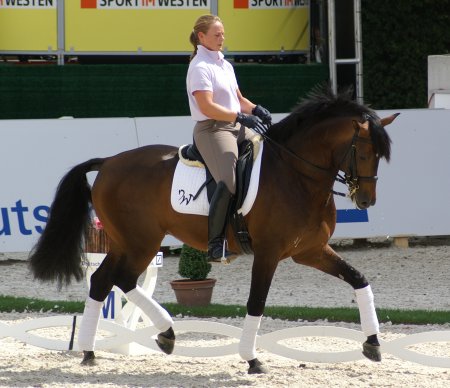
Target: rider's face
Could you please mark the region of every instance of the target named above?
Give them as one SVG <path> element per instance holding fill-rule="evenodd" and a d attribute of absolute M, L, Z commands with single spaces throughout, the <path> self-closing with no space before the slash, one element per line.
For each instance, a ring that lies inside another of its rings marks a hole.
<path fill-rule="evenodd" d="M 222 24 L 218 21 L 212 24 L 206 34 L 200 32 L 198 36 L 201 44 L 206 48 L 212 51 L 221 51 L 223 47 L 223 43 L 225 38 L 224 35 L 224 28 Z"/>

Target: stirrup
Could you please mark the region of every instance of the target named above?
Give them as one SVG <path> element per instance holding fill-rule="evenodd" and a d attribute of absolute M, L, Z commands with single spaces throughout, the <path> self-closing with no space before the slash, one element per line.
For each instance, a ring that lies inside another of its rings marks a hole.
<path fill-rule="evenodd" d="M 222 248 L 221 257 L 217 257 L 213 255 L 213 251 L 218 251 L 217 246 L 215 248 L 217 249 L 212 249 L 208 250 L 208 262 L 215 262 L 225 264 L 227 265 L 231 263 L 232 260 L 236 259 L 238 255 L 236 253 L 229 251 L 226 249 L 228 245 L 227 241 L 228 240 L 224 239 L 222 244 Z"/>

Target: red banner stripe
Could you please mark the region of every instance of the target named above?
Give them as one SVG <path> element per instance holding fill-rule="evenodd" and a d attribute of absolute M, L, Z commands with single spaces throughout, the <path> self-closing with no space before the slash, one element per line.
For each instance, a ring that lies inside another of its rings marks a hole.
<path fill-rule="evenodd" d="M 97 0 L 81 0 L 81 8 L 97 8 Z"/>
<path fill-rule="evenodd" d="M 234 8 L 249 8 L 249 1 L 247 0 L 234 0 Z"/>

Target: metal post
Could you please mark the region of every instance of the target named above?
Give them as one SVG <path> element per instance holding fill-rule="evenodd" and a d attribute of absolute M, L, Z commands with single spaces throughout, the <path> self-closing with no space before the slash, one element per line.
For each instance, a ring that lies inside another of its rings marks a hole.
<path fill-rule="evenodd" d="M 336 59 L 336 33 L 335 10 L 335 0 L 328 0 L 328 7 L 329 51 L 329 62 L 330 82 L 334 93 L 337 93 L 337 75 L 336 66 L 339 64 L 354 64 L 356 67 L 356 73 L 355 86 L 356 98 L 359 103 L 363 103 L 363 79 L 362 56 L 361 18 L 361 4 L 360 0 L 353 0 L 354 25 L 355 45 L 355 58 Z"/>
<path fill-rule="evenodd" d="M 218 15 L 218 0 L 211 0 L 210 7 L 210 13 L 213 15 Z"/>
<path fill-rule="evenodd" d="M 65 40 L 65 34 L 64 11 L 64 0 L 57 0 L 57 65 L 64 65 Z"/>
<path fill-rule="evenodd" d="M 336 66 L 336 50 L 335 43 L 336 45 L 335 36 L 335 0 L 328 0 L 328 36 L 329 58 L 329 65 L 330 81 L 333 92 L 336 93 L 337 91 Z"/>
<path fill-rule="evenodd" d="M 363 77 L 363 71 L 362 48 L 362 40 L 361 17 L 361 0 L 354 0 L 354 18 L 355 40 L 355 54 L 358 61 L 356 64 L 356 94 L 357 100 L 360 104 L 364 104 Z"/>

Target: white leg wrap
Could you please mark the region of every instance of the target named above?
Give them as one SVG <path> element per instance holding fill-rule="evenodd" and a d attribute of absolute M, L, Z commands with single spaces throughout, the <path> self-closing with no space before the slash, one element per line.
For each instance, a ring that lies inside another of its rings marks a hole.
<path fill-rule="evenodd" d="M 239 345 L 239 353 L 242 359 L 246 361 L 252 360 L 256 358 L 256 338 L 258 329 L 259 329 L 262 316 L 251 316 L 247 314 L 244 321 L 244 326 Z"/>
<path fill-rule="evenodd" d="M 379 333 L 379 324 L 376 313 L 374 305 L 374 297 L 370 285 L 363 288 L 355 290 L 357 303 L 359 308 L 361 324 L 362 330 L 366 336 L 374 335 Z"/>
<path fill-rule="evenodd" d="M 99 302 L 89 297 L 85 301 L 85 306 L 83 315 L 79 330 L 78 339 L 78 343 L 80 351 L 93 351 L 95 344 L 95 335 L 97 330 L 101 312 L 103 302 Z"/>
<path fill-rule="evenodd" d="M 153 323 L 156 328 L 162 332 L 167 330 L 173 325 L 173 321 L 171 317 L 167 311 L 163 308 L 154 300 L 146 294 L 144 290 L 138 285 L 136 288 L 132 290 L 125 294 L 128 300 L 130 301 L 140 308 L 150 319 Z"/>

